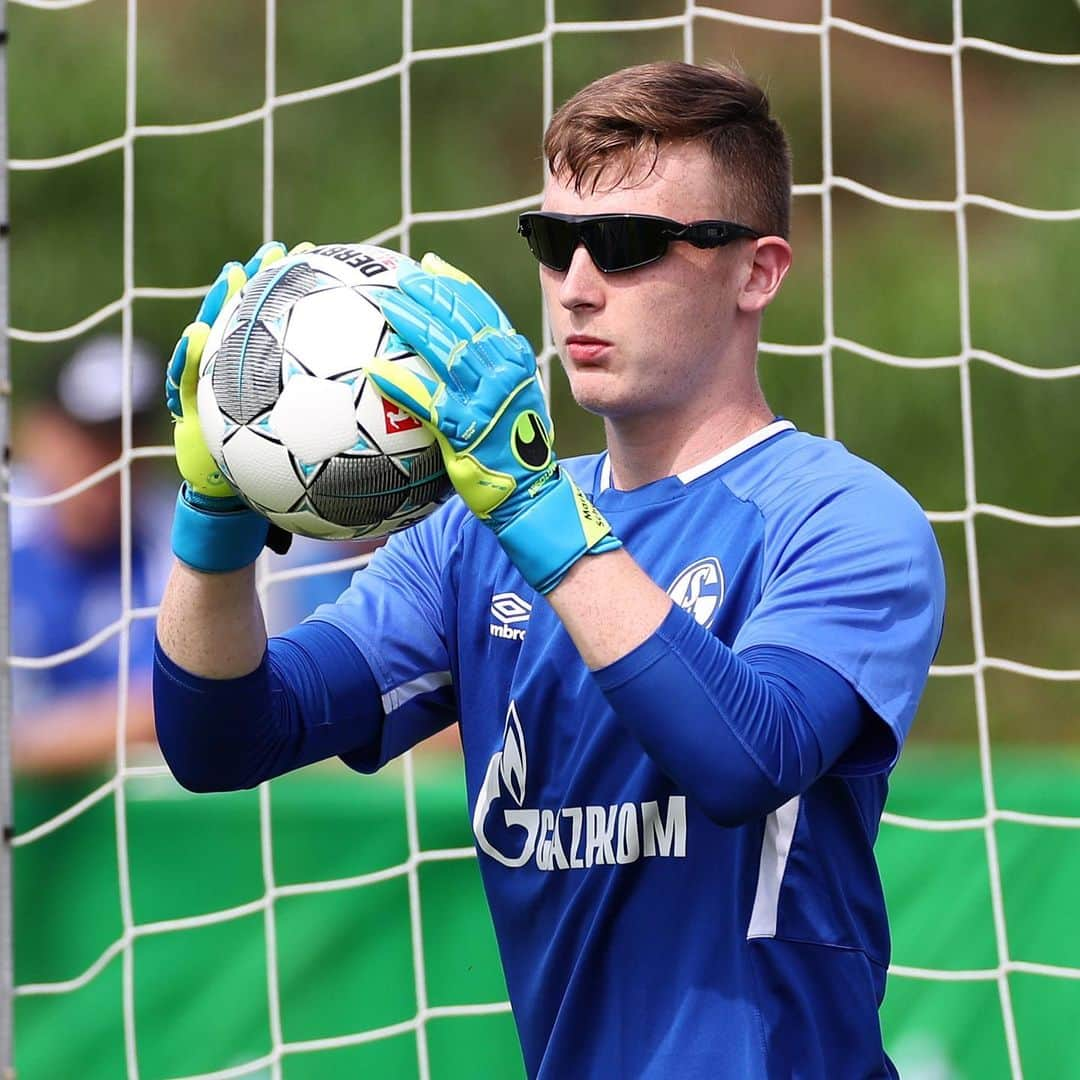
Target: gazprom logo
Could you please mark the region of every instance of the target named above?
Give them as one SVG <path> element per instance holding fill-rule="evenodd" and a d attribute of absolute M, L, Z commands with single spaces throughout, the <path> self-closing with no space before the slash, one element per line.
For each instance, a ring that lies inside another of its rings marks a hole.
<path fill-rule="evenodd" d="M 476 802 L 472 825 L 478 849 L 505 867 L 517 868 L 532 862 L 540 871 L 563 871 L 625 864 L 652 857 L 686 857 L 686 800 L 684 795 L 672 795 L 666 800 L 552 808 L 527 808 L 528 767 L 525 740 L 515 701 L 509 703 L 501 749 L 491 756 Z"/>
<path fill-rule="evenodd" d="M 506 718 L 502 750 L 492 756 L 476 803 L 473 820 L 474 835 L 481 850 L 504 865 L 514 867 L 523 865 L 534 855 L 539 825 L 539 811 L 520 809 L 524 801 L 527 772 L 527 761 L 523 734 L 515 703 L 511 701 Z M 486 829 L 488 812 L 493 803 L 502 800 L 508 805 L 503 812 L 505 837 L 500 837 L 501 846 L 508 848 L 505 852 L 494 846 L 488 838 Z"/>
<path fill-rule="evenodd" d="M 725 587 L 722 567 L 718 559 L 710 556 L 696 561 L 681 572 L 667 591 L 674 602 L 691 614 L 699 624 L 707 628 L 711 627 L 723 600 Z"/>

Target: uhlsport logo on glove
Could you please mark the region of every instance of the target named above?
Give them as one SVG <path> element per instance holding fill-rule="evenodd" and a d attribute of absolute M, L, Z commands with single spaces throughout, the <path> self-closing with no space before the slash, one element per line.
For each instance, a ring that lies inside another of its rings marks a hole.
<path fill-rule="evenodd" d="M 542 419 L 536 411 L 527 408 L 514 421 L 512 436 L 512 450 L 516 459 L 528 470 L 537 471 L 545 469 L 552 459 L 552 448 L 550 438 Z"/>
<path fill-rule="evenodd" d="M 474 810 L 473 829 L 480 850 L 506 867 L 517 868 L 532 862 L 541 871 L 577 870 L 631 863 L 650 857 L 686 857 L 686 796 L 672 795 L 665 801 L 535 809 L 526 807 L 528 766 L 524 734 L 515 701 L 511 700 L 507 713 L 502 749 L 491 756 Z"/>

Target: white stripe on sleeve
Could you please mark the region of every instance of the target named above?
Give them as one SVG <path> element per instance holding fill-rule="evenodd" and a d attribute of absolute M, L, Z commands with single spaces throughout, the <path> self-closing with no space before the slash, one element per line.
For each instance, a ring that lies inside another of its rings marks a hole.
<path fill-rule="evenodd" d="M 416 678 L 392 688 L 381 696 L 383 711 L 387 715 L 404 705 L 418 695 L 434 690 L 451 683 L 451 676 L 449 671 L 426 673 Z"/>

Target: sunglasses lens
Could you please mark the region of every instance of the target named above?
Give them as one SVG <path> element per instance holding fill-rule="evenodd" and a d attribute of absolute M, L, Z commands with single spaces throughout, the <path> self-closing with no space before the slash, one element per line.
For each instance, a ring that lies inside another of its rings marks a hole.
<path fill-rule="evenodd" d="M 586 245 L 597 266 L 603 271 L 611 272 L 634 268 L 659 259 L 666 252 L 667 242 L 662 233 L 662 224 L 645 218 L 613 217 L 589 222 L 583 229 Z"/>
<path fill-rule="evenodd" d="M 668 240 L 664 232 L 666 223 L 646 217 L 625 215 L 589 218 L 582 221 L 570 221 L 538 213 L 521 216 L 522 231 L 535 258 L 543 265 L 560 273 L 569 269 L 576 247 L 583 242 L 596 266 L 604 272 L 613 272 L 630 269 L 658 260 L 667 250 Z"/>
<path fill-rule="evenodd" d="M 543 265 L 560 272 L 568 269 L 575 249 L 579 239 L 576 226 L 561 220 L 537 215 L 527 218 L 526 238 L 530 249 L 535 258 Z"/>

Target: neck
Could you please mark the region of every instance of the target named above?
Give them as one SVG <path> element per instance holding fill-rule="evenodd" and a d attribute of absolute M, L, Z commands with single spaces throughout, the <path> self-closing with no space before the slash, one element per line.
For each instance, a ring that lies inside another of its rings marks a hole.
<path fill-rule="evenodd" d="M 605 419 L 605 431 L 614 488 L 628 490 L 685 471 L 717 455 L 772 422 L 775 418 L 755 380 L 753 391 L 717 404 L 707 399 L 683 404 L 680 408 L 667 412 L 660 410 L 638 415 Z"/>

